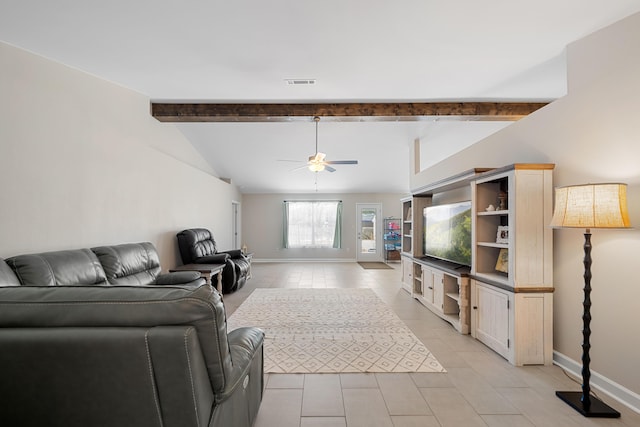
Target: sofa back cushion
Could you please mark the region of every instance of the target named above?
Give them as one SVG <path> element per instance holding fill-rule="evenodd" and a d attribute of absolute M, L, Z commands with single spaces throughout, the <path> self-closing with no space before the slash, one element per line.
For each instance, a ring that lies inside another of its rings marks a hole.
<path fill-rule="evenodd" d="M 20 283 L 17 277 L 13 271 L 6 262 L 2 259 L 0 259 L 0 286 L 19 286 Z"/>
<path fill-rule="evenodd" d="M 67 328 L 147 328 L 159 326 L 193 326 L 196 332 L 213 391 L 220 394 L 233 380 L 232 373 L 233 367 L 227 333 L 226 317 L 221 295 L 209 285 L 195 286 L 124 286 L 24 287 L 0 287 L 0 328 Z"/>
<path fill-rule="evenodd" d="M 161 271 L 160 263 L 158 254 L 153 244 L 149 242 L 134 243 L 111 246 L 96 247 L 92 249 L 102 265 L 109 283 L 117 285 L 149 285 L 154 283 Z"/>
<path fill-rule="evenodd" d="M 217 245 L 211 233 L 208 229 L 200 228 L 190 229 L 184 230 L 177 234 L 178 244 L 182 260 L 184 264 L 196 263 L 199 258 L 206 257 L 217 253 Z"/>
<path fill-rule="evenodd" d="M 15 256 L 5 261 L 11 268 L 23 286 L 65 286 L 88 285 L 108 285 L 105 273 L 99 261 L 93 252 L 88 249 L 76 249 Z"/>

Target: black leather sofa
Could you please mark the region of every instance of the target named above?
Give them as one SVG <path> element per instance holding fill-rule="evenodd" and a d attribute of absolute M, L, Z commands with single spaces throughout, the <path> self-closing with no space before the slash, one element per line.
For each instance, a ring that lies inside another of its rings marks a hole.
<path fill-rule="evenodd" d="M 261 402 L 263 386 L 263 332 L 256 328 L 241 328 L 227 333 L 225 312 L 221 295 L 194 272 L 161 274 L 157 253 L 150 242 L 16 256 L 0 262 L 0 374 L 1 424 L 9 426 L 155 426 L 174 427 L 229 426 L 248 427 L 252 425 Z"/>
<path fill-rule="evenodd" d="M 233 292 L 243 287 L 247 280 L 250 270 L 250 260 L 245 257 L 240 250 L 218 251 L 216 242 L 212 234 L 208 229 L 201 228 L 185 229 L 177 234 L 177 239 L 181 257 L 184 264 L 226 264 L 222 274 L 222 285 L 223 293 L 228 293 Z"/>

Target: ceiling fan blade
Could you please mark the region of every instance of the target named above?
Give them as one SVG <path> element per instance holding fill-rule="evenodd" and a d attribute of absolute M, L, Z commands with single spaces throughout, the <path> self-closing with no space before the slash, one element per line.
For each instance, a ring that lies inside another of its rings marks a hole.
<path fill-rule="evenodd" d="M 353 165 L 358 164 L 358 161 L 356 160 L 336 160 L 332 161 L 326 161 L 323 163 L 328 164 L 336 164 L 349 165 Z"/>
<path fill-rule="evenodd" d="M 306 163 L 306 162 L 299 160 L 282 159 L 279 159 L 276 161 L 281 162 L 287 162 L 302 163 Z"/>
<path fill-rule="evenodd" d="M 308 164 L 306 164 L 289 170 L 291 172 L 299 170 L 306 169 L 309 167 Z"/>
<path fill-rule="evenodd" d="M 327 165 L 325 161 L 324 170 L 325 170 L 329 172 L 335 172 L 336 170 L 336 169 L 332 167 Z"/>

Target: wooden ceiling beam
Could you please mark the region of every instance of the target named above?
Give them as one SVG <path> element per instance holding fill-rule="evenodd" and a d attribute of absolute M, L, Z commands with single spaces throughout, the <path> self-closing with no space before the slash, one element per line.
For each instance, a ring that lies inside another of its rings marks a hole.
<path fill-rule="evenodd" d="M 413 121 L 443 119 L 449 120 L 508 121 L 515 121 L 545 106 L 547 102 L 439 102 L 417 103 L 300 103 L 296 104 L 274 103 L 167 103 L 151 102 L 151 114 L 160 122 L 266 122 L 311 121 L 317 116 L 326 121 Z"/>

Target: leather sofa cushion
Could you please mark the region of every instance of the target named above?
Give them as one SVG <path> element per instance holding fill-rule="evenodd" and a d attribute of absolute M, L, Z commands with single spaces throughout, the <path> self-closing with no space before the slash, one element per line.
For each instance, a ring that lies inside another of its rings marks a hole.
<path fill-rule="evenodd" d="M 0 259 L 0 286 L 19 286 L 20 282 L 13 271 L 6 262 L 2 259 Z"/>
<path fill-rule="evenodd" d="M 105 273 L 96 255 L 90 249 L 76 249 L 15 256 L 6 260 L 7 264 L 11 267 L 23 286 L 63 286 L 86 285 L 108 285 Z"/>
<path fill-rule="evenodd" d="M 197 287 L 153 286 L 106 286 L 0 287 L 0 324 L 4 328 L 113 327 L 194 326 L 196 331 L 214 393 L 220 393 L 226 390 L 237 380 L 227 335 L 225 311 L 220 294 L 207 285 Z"/>
<path fill-rule="evenodd" d="M 154 283 L 161 270 L 159 257 L 155 248 L 151 242 L 144 242 L 142 243 L 133 243 L 110 246 L 95 247 L 91 249 L 97 256 L 105 271 L 108 282 L 112 284 L 123 285 L 149 285 Z"/>

